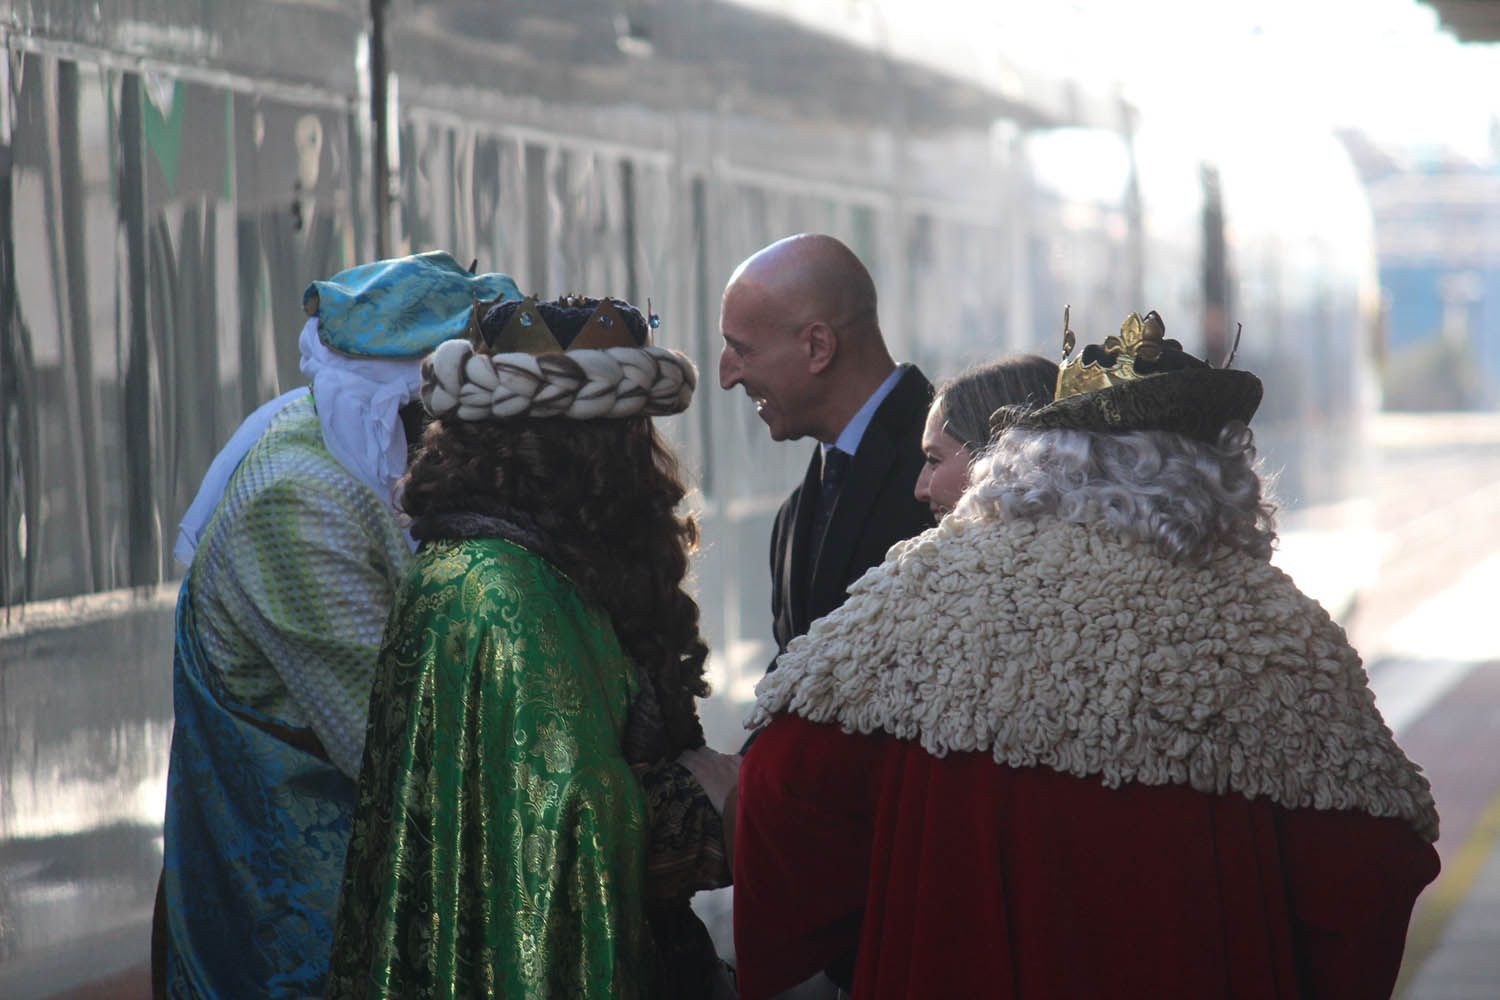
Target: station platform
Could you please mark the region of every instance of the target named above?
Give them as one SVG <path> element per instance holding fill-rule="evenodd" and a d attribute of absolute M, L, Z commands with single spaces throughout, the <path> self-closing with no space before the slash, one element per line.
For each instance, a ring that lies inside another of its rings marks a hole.
<path fill-rule="evenodd" d="M 1347 618 L 1348 631 L 1365 658 L 1379 707 L 1407 754 L 1423 766 L 1432 784 L 1440 815 L 1442 873 L 1417 902 L 1395 995 L 1402 1000 L 1492 1000 L 1500 995 L 1500 723 L 1500 629 L 1495 628 L 1500 575 L 1500 414 L 1381 416 L 1375 429 L 1379 473 L 1373 494 L 1380 545 L 1378 575 Z"/>

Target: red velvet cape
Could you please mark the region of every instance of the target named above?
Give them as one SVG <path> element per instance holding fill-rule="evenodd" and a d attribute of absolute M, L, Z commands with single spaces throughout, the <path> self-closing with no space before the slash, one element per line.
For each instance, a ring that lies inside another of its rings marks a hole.
<path fill-rule="evenodd" d="M 735 842 L 735 942 L 742 999 L 758 1000 L 801 981 L 857 946 L 854 998 L 1223 998 L 1388 997 L 1397 976 L 1413 902 L 1438 871 L 1437 853 L 1403 822 L 1355 813 L 1290 810 L 1235 794 L 1209 795 L 1176 786 L 1106 788 L 1100 780 L 998 765 L 987 752 L 934 757 L 915 743 L 884 735 L 848 735 L 836 727 L 783 714 L 760 734 L 742 765 Z"/>

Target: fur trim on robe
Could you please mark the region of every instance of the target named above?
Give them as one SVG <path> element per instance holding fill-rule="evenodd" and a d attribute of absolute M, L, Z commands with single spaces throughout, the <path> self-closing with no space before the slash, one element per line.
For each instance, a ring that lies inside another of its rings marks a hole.
<path fill-rule="evenodd" d="M 1428 781 L 1397 745 L 1378 711 L 1358 655 L 1339 626 L 1281 571 L 1251 556 L 1222 549 L 1203 566 L 1178 565 L 1105 529 L 1046 518 L 1001 523 L 948 517 L 937 527 L 893 547 L 884 561 L 855 583 L 845 604 L 792 642 L 760 685 L 748 725 L 759 726 L 781 711 L 864 734 L 879 730 L 919 742 L 930 753 L 989 750 L 998 763 L 1097 777 L 1109 788 L 1128 782 L 1185 785 L 1206 793 L 1265 797 L 1284 807 L 1348 810 L 1404 820 L 1429 843 L 1438 837 L 1438 819 Z"/>

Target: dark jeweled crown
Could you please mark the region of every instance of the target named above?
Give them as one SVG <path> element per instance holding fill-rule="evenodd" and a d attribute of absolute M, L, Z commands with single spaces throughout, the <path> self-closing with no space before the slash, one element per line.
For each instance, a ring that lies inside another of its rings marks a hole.
<path fill-rule="evenodd" d="M 475 303 L 469 326 L 469 339 L 476 349 L 488 354 L 522 353 L 536 355 L 582 350 L 601 350 L 642 347 L 650 343 L 649 328 L 656 324 L 628 303 L 606 297 L 565 296 L 553 301 L 539 302 L 534 295 L 518 302 L 503 298 Z"/>
<path fill-rule="evenodd" d="M 669 415 L 686 409 L 696 384 L 696 370 L 685 354 L 651 344 L 650 332 L 659 322 L 623 300 L 566 296 L 556 300 L 539 302 L 534 298 L 475 301 L 464 337 L 443 343 L 423 361 L 421 399 L 430 415 L 468 421 L 563 417 L 578 420 Z"/>

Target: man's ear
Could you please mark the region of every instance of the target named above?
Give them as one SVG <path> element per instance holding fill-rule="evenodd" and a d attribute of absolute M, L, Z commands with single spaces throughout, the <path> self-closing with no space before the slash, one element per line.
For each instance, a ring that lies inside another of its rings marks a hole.
<path fill-rule="evenodd" d="M 831 365 L 838 349 L 838 334 L 827 322 L 817 321 L 804 328 L 804 340 L 809 356 L 809 370 L 815 374 L 820 374 Z"/>

